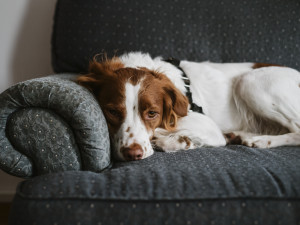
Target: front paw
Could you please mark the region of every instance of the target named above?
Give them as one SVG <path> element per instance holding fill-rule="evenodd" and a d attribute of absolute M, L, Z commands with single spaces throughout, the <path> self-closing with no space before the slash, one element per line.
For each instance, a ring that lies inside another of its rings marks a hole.
<path fill-rule="evenodd" d="M 154 148 L 165 152 L 172 152 L 180 150 L 186 150 L 195 148 L 195 146 L 191 139 L 186 136 L 182 136 L 172 135 L 164 136 L 160 134 L 155 134 L 151 142 Z"/>

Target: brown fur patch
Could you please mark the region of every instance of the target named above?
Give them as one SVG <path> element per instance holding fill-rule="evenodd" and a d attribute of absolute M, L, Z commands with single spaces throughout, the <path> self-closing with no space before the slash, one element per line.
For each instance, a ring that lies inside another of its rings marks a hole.
<path fill-rule="evenodd" d="M 235 133 L 227 133 L 225 134 L 224 134 L 226 141 L 227 145 L 231 144 L 234 145 L 240 145 L 242 144 L 242 140 L 240 136 L 238 135 L 233 134 Z"/>
<path fill-rule="evenodd" d="M 254 69 L 256 69 L 264 67 L 269 67 L 273 66 L 280 67 L 285 67 L 280 65 L 275 64 L 261 63 L 256 63 L 251 67 Z"/>
<path fill-rule="evenodd" d="M 188 137 L 184 136 L 180 136 L 179 140 L 178 138 L 179 143 L 181 143 L 185 142 L 186 144 L 186 149 L 188 149 L 190 147 L 191 143 L 191 141 Z"/>
<path fill-rule="evenodd" d="M 148 130 L 153 130 L 158 127 L 161 127 L 168 130 L 172 130 L 176 128 L 177 124 L 177 117 L 187 116 L 188 100 L 173 84 L 165 75 L 159 72 L 146 69 L 147 68 L 140 68 L 146 73 L 141 87 L 141 91 L 139 94 L 139 111 L 141 115 Z M 150 111 L 154 111 L 159 115 L 153 119 L 147 119 L 147 113 Z"/>
<path fill-rule="evenodd" d="M 84 75 L 77 77 L 77 83 L 89 89 L 94 94 L 98 101 L 108 123 L 109 131 L 111 135 L 117 132 L 121 125 L 124 121 L 127 114 L 125 104 L 125 83 L 129 81 L 132 85 L 136 85 L 141 81 L 141 90 L 139 94 L 139 112 L 143 120 L 145 125 L 148 130 L 153 130 L 158 127 L 161 127 L 170 130 L 175 129 L 177 124 L 177 117 L 187 116 L 188 100 L 174 85 L 165 75 L 157 71 L 150 70 L 145 68 L 141 68 L 137 69 L 133 68 L 125 68 L 123 64 L 117 56 L 111 59 L 106 59 L 102 62 L 98 62 L 95 57 L 89 66 L 89 74 Z M 149 118 L 149 111 L 153 111 L 157 113 L 157 117 Z"/>
<path fill-rule="evenodd" d="M 111 134 L 115 133 L 119 128 L 123 122 L 126 115 L 126 110 L 123 104 L 125 97 L 125 87 L 122 83 L 118 82 L 119 78 L 115 71 L 117 71 L 124 67 L 119 58 L 115 57 L 110 60 L 106 59 L 102 62 L 97 62 L 95 58 L 89 65 L 89 74 L 79 76 L 76 81 L 81 85 L 87 88 L 94 94 L 98 101 L 108 123 L 108 127 Z"/>
<path fill-rule="evenodd" d="M 152 141 L 159 139 L 157 137 L 153 136 L 152 135 L 151 140 L 154 140 Z"/>

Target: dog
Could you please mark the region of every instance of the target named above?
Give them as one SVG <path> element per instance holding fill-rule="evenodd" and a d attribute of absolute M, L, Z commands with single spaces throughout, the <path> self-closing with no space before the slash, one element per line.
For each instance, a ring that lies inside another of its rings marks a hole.
<path fill-rule="evenodd" d="M 200 62 L 165 60 L 161 57 L 152 58 L 148 53 L 132 52 L 126 54 L 99 62 L 95 59 L 89 64 L 89 73 L 78 77 L 77 82 L 91 91 L 97 99 L 106 118 L 110 136 L 114 158 L 123 161 L 140 160 L 151 156 L 156 148 L 166 152 L 170 152 L 185 149 L 192 149 L 204 146 L 216 147 L 231 144 L 238 144 L 258 148 L 269 148 L 287 145 L 300 145 L 300 72 L 291 68 L 268 64 L 256 63 L 215 63 L 207 61 Z"/>

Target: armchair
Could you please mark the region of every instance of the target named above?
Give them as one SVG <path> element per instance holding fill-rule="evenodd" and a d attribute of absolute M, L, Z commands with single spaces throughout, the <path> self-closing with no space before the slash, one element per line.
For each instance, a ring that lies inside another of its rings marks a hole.
<path fill-rule="evenodd" d="M 300 147 L 285 147 L 266 150 L 235 145 L 217 148 L 203 148 L 173 153 L 156 152 L 153 156 L 143 160 L 130 162 L 114 162 L 110 156 L 109 138 L 104 117 L 96 100 L 88 91 L 73 81 L 77 74 L 86 72 L 89 60 L 97 53 L 104 51 L 110 56 L 128 51 L 142 51 L 157 55 L 197 61 L 236 62 L 246 61 L 275 63 L 300 69 L 300 26 L 300 3 L 295 0 L 285 1 L 275 0 L 245 1 L 223 0 L 200 1 L 180 0 L 171 1 L 97 0 L 58 0 L 56 9 L 52 40 L 52 57 L 53 67 L 57 75 L 25 81 L 10 88 L 0 95 L 0 168 L 11 175 L 29 178 L 19 184 L 12 206 L 10 224 L 160 224 L 295 224 L 300 224 Z"/>

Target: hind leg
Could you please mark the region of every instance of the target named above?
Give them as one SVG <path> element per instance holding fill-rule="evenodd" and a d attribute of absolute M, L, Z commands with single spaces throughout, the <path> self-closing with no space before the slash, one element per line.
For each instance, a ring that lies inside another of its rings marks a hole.
<path fill-rule="evenodd" d="M 236 83 L 234 89 L 234 99 L 245 123 L 243 128 L 249 132 L 249 133 L 238 134 L 238 131 L 233 134 L 240 135 L 242 144 L 252 147 L 267 148 L 285 145 L 300 145 L 300 74 L 298 71 L 288 68 L 270 67 L 255 70 L 239 78 Z M 281 134 L 283 130 L 285 130 L 285 134 Z"/>
<path fill-rule="evenodd" d="M 296 133 L 300 132 L 300 73 L 297 71 L 289 68 L 279 67 L 268 67 L 254 70 L 251 72 L 239 78 L 235 84 L 233 95 L 237 106 L 239 109 L 245 121 L 249 118 L 246 112 L 250 112 L 259 118 L 275 122 L 286 128 L 291 132 Z M 269 124 L 263 124 L 267 126 Z"/>
<path fill-rule="evenodd" d="M 281 135 L 262 135 L 250 133 L 242 132 L 233 132 L 225 134 L 225 135 L 227 142 L 227 144 L 244 145 L 249 147 L 260 148 L 270 148 L 282 146 L 296 146 L 300 145 L 300 134 L 298 133 L 289 133 Z"/>
<path fill-rule="evenodd" d="M 244 139 L 242 144 L 250 147 L 261 148 L 270 148 L 282 146 L 296 146 L 300 145 L 300 134 L 298 133 L 286 133 L 288 134 L 278 135 L 269 135 L 255 136 L 247 138 Z"/>

